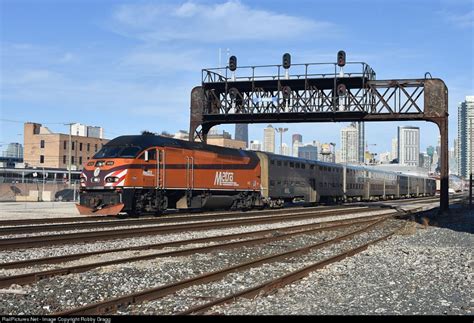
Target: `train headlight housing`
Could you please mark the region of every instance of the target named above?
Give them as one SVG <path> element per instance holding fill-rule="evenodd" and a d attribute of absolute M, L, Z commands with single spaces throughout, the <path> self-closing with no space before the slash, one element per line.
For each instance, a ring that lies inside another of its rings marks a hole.
<path fill-rule="evenodd" d="M 90 180 L 94 183 L 97 183 L 101 180 L 97 177 L 94 177 Z"/>
<path fill-rule="evenodd" d="M 85 177 L 81 177 L 80 179 L 80 183 L 85 183 L 86 181 Z"/>
<path fill-rule="evenodd" d="M 107 183 L 112 183 L 117 182 L 120 180 L 118 179 L 120 178 L 116 177 L 110 176 L 112 177 L 107 177 L 106 180 Z"/>

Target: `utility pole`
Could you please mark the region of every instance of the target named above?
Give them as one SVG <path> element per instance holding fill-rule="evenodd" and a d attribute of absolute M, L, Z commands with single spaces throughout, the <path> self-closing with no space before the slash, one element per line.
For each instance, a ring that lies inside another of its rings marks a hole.
<path fill-rule="evenodd" d="M 72 146 L 72 127 L 73 123 L 66 123 L 68 124 L 64 124 L 69 126 L 69 134 L 68 153 L 68 187 L 70 190 L 71 186 L 71 166 Z"/>
<path fill-rule="evenodd" d="M 279 127 L 281 128 L 276 128 L 276 130 L 279 134 L 280 132 L 280 155 L 283 155 L 283 148 L 282 144 L 283 144 L 282 140 L 283 134 L 284 132 L 288 131 L 288 128 L 283 128 Z"/>

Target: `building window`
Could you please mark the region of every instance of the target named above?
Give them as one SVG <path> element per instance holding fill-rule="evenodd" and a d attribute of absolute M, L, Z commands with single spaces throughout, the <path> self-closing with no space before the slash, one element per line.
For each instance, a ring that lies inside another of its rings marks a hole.
<path fill-rule="evenodd" d="M 40 155 L 40 163 L 43 164 L 44 162 L 44 155 Z"/>
<path fill-rule="evenodd" d="M 79 143 L 79 151 L 83 151 L 82 150 L 83 143 Z"/>
<path fill-rule="evenodd" d="M 66 151 L 67 147 L 67 141 L 64 141 L 63 146 L 63 147 Z"/>
<path fill-rule="evenodd" d="M 71 156 L 71 164 L 74 164 L 74 156 Z"/>
<path fill-rule="evenodd" d="M 89 153 L 90 149 L 90 143 L 87 143 L 87 150 Z"/>
<path fill-rule="evenodd" d="M 45 146 L 45 142 L 46 141 L 42 140 L 40 142 L 40 148 L 44 148 Z"/>
<path fill-rule="evenodd" d="M 82 165 L 82 156 L 80 156 L 79 159 L 79 164 Z"/>
<path fill-rule="evenodd" d="M 75 148 L 75 143 L 73 140 L 71 149 L 74 150 Z"/>
<path fill-rule="evenodd" d="M 95 146 L 95 152 L 97 152 L 98 145 L 96 143 Z"/>
<path fill-rule="evenodd" d="M 66 164 L 67 159 L 66 155 L 63 155 L 63 164 Z"/>

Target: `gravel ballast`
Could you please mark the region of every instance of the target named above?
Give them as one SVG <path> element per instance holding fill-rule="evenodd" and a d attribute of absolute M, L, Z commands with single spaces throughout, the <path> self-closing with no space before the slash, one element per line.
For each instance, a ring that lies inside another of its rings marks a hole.
<path fill-rule="evenodd" d="M 437 226 L 428 226 L 404 220 L 388 220 L 389 227 L 402 228 L 397 234 L 356 255 L 314 272 L 307 277 L 275 291 L 268 295 L 262 295 L 251 300 L 238 299 L 233 303 L 214 307 L 207 313 L 217 313 L 229 315 L 275 315 L 373 314 L 472 315 L 474 296 L 472 291 L 473 237 L 466 224 L 458 225 L 429 222 Z M 28 286 L 11 286 L 9 290 L 0 291 L 0 314 L 37 314 L 42 315 L 165 284 L 181 279 L 194 276 L 258 257 L 329 239 L 349 230 L 347 228 L 336 231 L 297 236 L 263 246 L 246 247 L 241 250 L 220 250 L 216 252 L 179 257 L 160 258 L 99 268 L 83 273 L 45 279 Z M 241 272 L 236 272 L 210 284 L 193 286 L 159 300 L 151 301 L 121 309 L 117 314 L 172 314 L 242 289 L 256 285 L 341 251 L 354 247 L 383 234 L 389 229 L 378 225 L 370 234 L 364 233 L 333 247 L 329 246 L 306 255 L 287 259 Z M 181 239 L 187 237 L 251 231 L 282 225 L 272 224 L 150 237 L 131 238 L 112 241 L 34 249 L 5 251 L 1 255 L 11 260 L 30 258 L 34 256 L 69 253 L 90 249 L 138 244 Z M 151 252 L 146 250 L 139 252 L 124 252 L 121 256 Z M 326 221 L 305 220 L 292 223 L 296 224 Z M 474 212 L 467 213 L 472 228 Z M 72 263 L 89 262 L 92 258 L 77 260 Z M 25 270 L 2 271 L 9 275 Z M 110 253 L 106 258 L 119 256 Z M 180 249 L 173 247 L 164 250 Z"/>
<path fill-rule="evenodd" d="M 315 272 L 303 279 L 279 290 L 274 294 L 252 300 L 241 299 L 232 304 L 213 308 L 213 312 L 230 315 L 235 314 L 271 314 L 282 315 L 309 314 L 328 315 L 346 314 L 350 315 L 363 314 L 401 314 L 418 315 L 473 314 L 474 296 L 472 291 L 473 255 L 473 237 L 471 233 L 453 231 L 449 229 L 434 227 L 425 227 L 413 224 L 400 234 L 371 247 L 365 251 Z"/>

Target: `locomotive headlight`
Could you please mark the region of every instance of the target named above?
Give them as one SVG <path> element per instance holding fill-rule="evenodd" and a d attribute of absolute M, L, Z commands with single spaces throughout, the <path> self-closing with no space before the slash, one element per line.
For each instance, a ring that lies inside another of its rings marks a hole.
<path fill-rule="evenodd" d="M 101 180 L 97 177 L 94 177 L 90 180 L 94 183 L 97 183 Z"/>
<path fill-rule="evenodd" d="M 108 183 L 118 182 L 119 180 L 119 178 L 117 177 L 107 177 L 106 180 L 107 184 Z"/>

